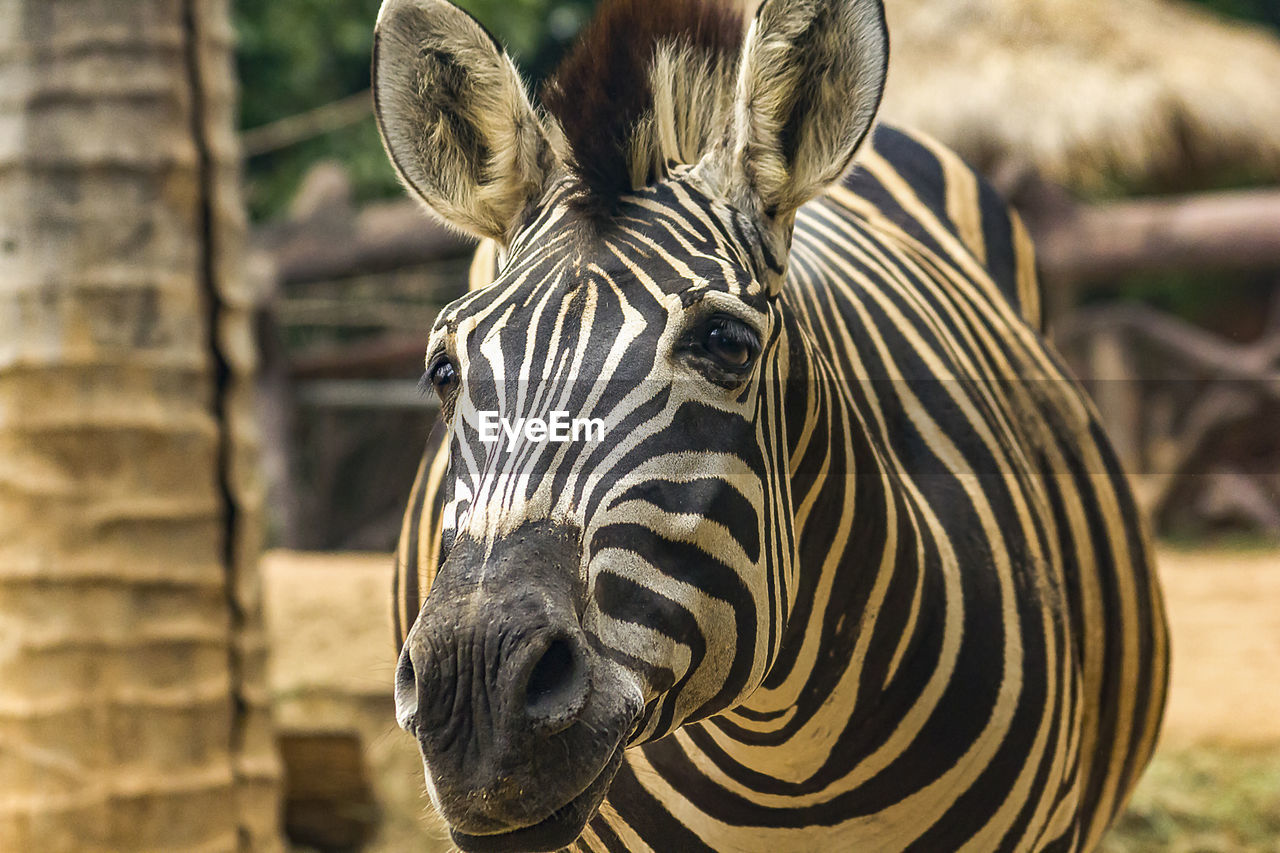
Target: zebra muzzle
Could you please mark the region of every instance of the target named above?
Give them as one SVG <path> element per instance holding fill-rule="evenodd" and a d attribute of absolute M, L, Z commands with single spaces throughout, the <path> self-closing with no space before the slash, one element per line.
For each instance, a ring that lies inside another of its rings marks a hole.
<path fill-rule="evenodd" d="M 486 552 L 471 543 L 459 542 L 445 561 L 403 649 L 397 670 L 396 699 L 398 721 L 418 739 L 433 800 L 464 851 L 557 849 L 573 841 L 597 809 L 622 761 L 625 742 L 641 711 L 640 693 L 623 671 L 597 650 L 581 625 L 583 599 L 578 572 L 580 549 L 575 532 L 545 524 L 528 525 Z"/>

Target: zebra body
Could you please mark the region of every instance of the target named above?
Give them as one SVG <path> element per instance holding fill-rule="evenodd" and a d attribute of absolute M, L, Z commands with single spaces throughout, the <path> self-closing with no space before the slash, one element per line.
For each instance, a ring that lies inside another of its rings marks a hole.
<path fill-rule="evenodd" d="M 428 344 L 428 376 L 443 398 L 447 434 L 439 451 L 423 459 L 400 541 L 396 590 L 398 718 L 421 742 L 429 791 L 464 849 L 717 850 L 1086 850 L 1095 847 L 1152 753 L 1164 699 L 1168 641 L 1147 542 L 1122 473 L 1088 402 L 1041 337 L 1033 255 L 1022 225 L 972 171 L 935 142 L 882 126 L 862 146 L 884 75 L 874 47 L 878 2 L 770 0 L 757 19 L 734 74 L 731 134 L 668 144 L 696 156 L 630 158 L 627 185 L 610 198 L 605 168 L 592 171 L 590 141 L 563 111 L 545 143 L 520 137 L 529 121 L 508 124 L 505 162 L 492 153 L 471 196 L 438 176 L 445 168 L 406 142 L 392 84 L 422 95 L 426 78 L 451 87 L 447 105 L 410 115 L 418 130 L 449 118 L 435 138 L 456 174 L 467 162 L 448 141 L 495 138 L 503 129 L 463 110 L 469 88 L 454 66 L 484 46 L 442 1 L 406 0 L 383 7 L 377 92 L 387 146 L 409 184 L 443 215 L 495 241 L 477 262 L 472 292 L 443 311 Z M 769 161 L 767 128 L 811 120 L 753 121 L 754 109 L 822 110 L 827 91 L 752 100 L 780 85 L 775 65 L 807 54 L 854 93 L 853 125 L 777 140 Z M 525 416 L 560 409 L 605 420 L 605 442 L 485 444 L 475 438 L 479 411 Z M 722 54 L 702 17 L 683 54 L 714 92 Z M 395 37 L 446 67 L 419 69 L 412 87 L 396 71 Z M 868 47 L 856 74 L 838 66 L 848 41 Z M 560 102 L 577 84 L 571 69 L 557 80 Z M 663 136 L 661 97 L 654 95 L 653 124 Z M 858 166 L 828 188 L 860 147 Z M 515 201 L 491 195 L 504 182 Z"/>

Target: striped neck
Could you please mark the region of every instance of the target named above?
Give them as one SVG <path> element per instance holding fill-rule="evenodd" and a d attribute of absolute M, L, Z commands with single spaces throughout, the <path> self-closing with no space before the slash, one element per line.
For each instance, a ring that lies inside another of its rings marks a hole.
<path fill-rule="evenodd" d="M 741 706 L 711 719 L 684 727 L 669 738 L 644 746 L 645 757 L 661 772 L 690 761 L 729 792 L 750 793 L 750 807 L 801 808 L 861 786 L 901 750 L 893 739 L 904 732 L 892 722 L 930 714 L 946 677 L 936 672 L 942 653 L 946 593 L 936 539 L 917 501 L 868 439 L 859 402 L 871 389 L 837 377 L 837 370 L 819 354 L 813 331 L 789 305 L 782 306 L 790 360 L 786 415 L 796 547 L 790 611 L 775 661 L 762 686 Z"/>

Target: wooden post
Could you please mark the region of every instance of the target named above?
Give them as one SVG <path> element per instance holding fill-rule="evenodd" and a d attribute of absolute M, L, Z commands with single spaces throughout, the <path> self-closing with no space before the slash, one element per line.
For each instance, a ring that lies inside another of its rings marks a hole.
<path fill-rule="evenodd" d="M 45 852 L 279 851 L 278 761 L 269 724 L 257 569 L 261 501 L 251 403 L 255 357 L 241 261 L 246 226 L 239 198 L 231 28 L 226 0 L 0 0 L 0 292 L 0 850 Z"/>

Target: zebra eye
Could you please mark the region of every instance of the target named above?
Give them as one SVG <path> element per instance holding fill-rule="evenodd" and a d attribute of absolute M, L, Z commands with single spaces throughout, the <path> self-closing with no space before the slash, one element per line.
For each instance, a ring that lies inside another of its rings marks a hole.
<path fill-rule="evenodd" d="M 749 364 L 759 351 L 760 344 L 755 332 L 749 326 L 736 319 L 722 316 L 713 318 L 706 326 L 703 345 L 706 351 L 726 366 L 733 368 L 742 368 Z"/>
<path fill-rule="evenodd" d="M 429 384 L 443 402 L 456 388 L 459 380 L 456 368 L 448 357 L 441 355 L 432 361 L 424 378 L 424 384 Z"/>

